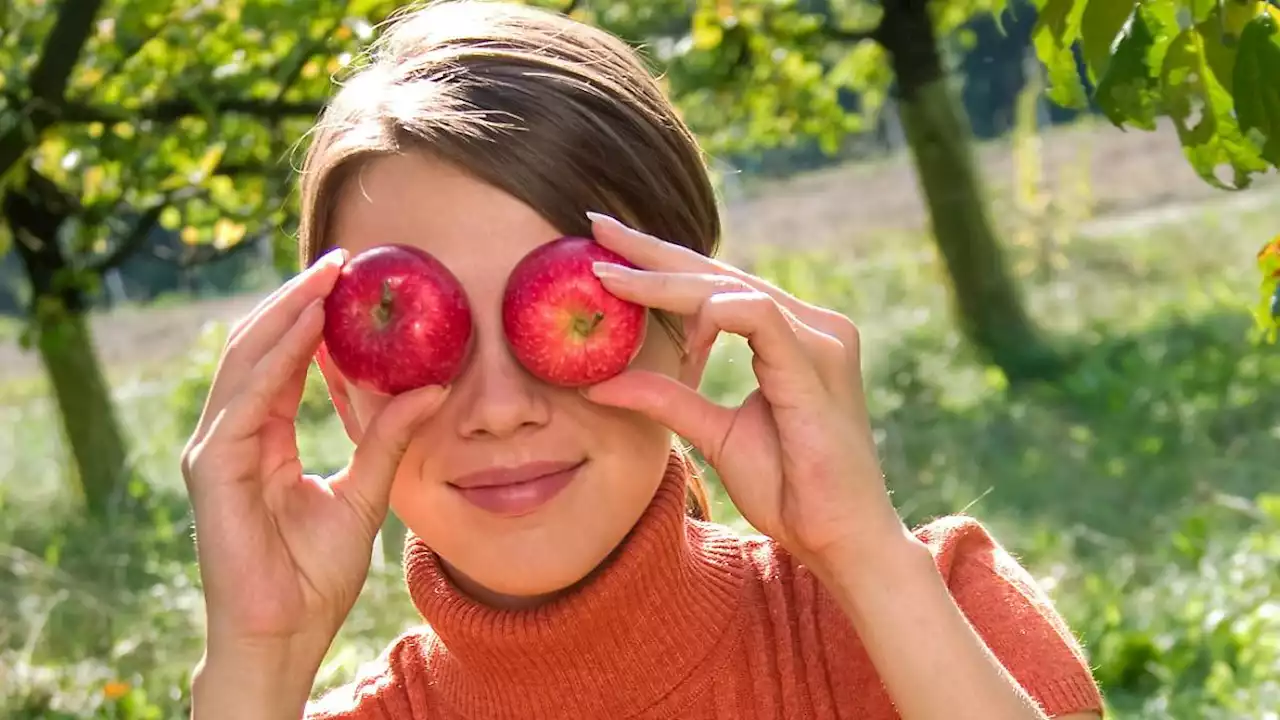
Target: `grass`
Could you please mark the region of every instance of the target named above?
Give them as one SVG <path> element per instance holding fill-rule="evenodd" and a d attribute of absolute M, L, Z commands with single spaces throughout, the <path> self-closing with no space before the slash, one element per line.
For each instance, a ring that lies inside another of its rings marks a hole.
<path fill-rule="evenodd" d="M 913 523 L 958 510 L 977 515 L 1040 578 L 1085 643 L 1116 718 L 1262 718 L 1280 703 L 1280 499 L 1271 495 L 1280 461 L 1280 349 L 1251 342 L 1248 309 L 1256 282 L 1250 263 L 1261 240 L 1274 234 L 1273 207 L 1203 215 L 1124 236 L 1077 236 L 1047 270 L 1028 247 L 1016 258 L 1036 318 L 1085 358 L 1071 375 L 1052 386 L 1012 389 L 963 344 L 949 318 L 944 277 L 927 240 L 917 236 L 884 236 L 850 251 L 774 252 L 753 269 L 804 297 L 840 309 L 856 319 L 863 333 L 868 394 L 886 474 L 901 512 Z M 105 530 L 88 529 L 77 519 L 52 409 L 33 386 L 15 384 L 0 391 L 0 716 L 20 718 L 170 718 L 184 715 L 187 675 L 200 654 L 202 609 L 177 458 L 201 402 L 220 338 L 214 332 L 179 369 L 117 379 L 120 408 L 155 506 L 152 516 Z M 317 679 L 320 687 L 341 682 L 415 619 L 397 568 L 378 564 Z M 301 456 L 317 471 L 341 465 L 350 446 L 314 382 L 304 405 Z M 718 345 L 704 389 L 717 399 L 736 400 L 751 388 L 744 343 L 731 338 Z M 739 523 L 719 493 L 718 520 Z"/>

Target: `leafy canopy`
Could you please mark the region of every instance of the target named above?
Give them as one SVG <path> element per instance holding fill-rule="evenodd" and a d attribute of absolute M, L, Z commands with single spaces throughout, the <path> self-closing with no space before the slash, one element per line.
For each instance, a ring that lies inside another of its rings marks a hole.
<path fill-rule="evenodd" d="M 230 248 L 247 234 L 289 225 L 292 154 L 329 93 L 334 75 L 350 62 L 399 3 L 389 0 L 12 0 L 0 5 L 0 187 L 22 182 L 29 171 L 47 177 L 79 204 L 73 253 L 76 264 L 92 268 L 127 256 L 137 235 L 120 223 L 129 211 L 176 230 L 194 248 Z M 889 54 L 875 32 L 887 3 L 911 0 L 524 0 L 595 23 L 643 47 L 692 126 L 713 153 L 737 152 L 814 139 L 830 150 L 847 134 L 866 130 L 894 83 Z M 1032 42 L 1049 75 L 1049 98 L 1067 107 L 1083 107 L 1092 101 L 1117 127 L 1153 130 L 1159 116 L 1174 122 L 1189 164 L 1210 184 L 1239 190 L 1280 163 L 1280 7 L 1262 0 L 1032 0 L 1039 14 Z M 1007 0 L 934 0 L 927 5 L 937 36 L 946 41 L 974 17 L 1014 12 Z M 1264 302 L 1275 292 L 1275 270 L 1264 268 Z M 281 242 L 281 265 L 292 266 L 292 246 Z"/>
<path fill-rule="evenodd" d="M 22 186 L 33 172 L 50 181 L 75 204 L 75 233 L 67 251 L 75 265 L 93 268 L 124 259 L 134 248 L 120 246 L 132 235 L 124 219 L 138 215 L 178 232 L 194 251 L 231 248 L 248 234 L 279 227 L 287 221 L 291 155 L 331 91 L 330 79 L 373 35 L 373 26 L 397 5 L 384 0 L 125 0 L 91 1 L 11 0 L 0 23 L 0 190 Z"/>
<path fill-rule="evenodd" d="M 1280 6 L 1261 0 L 1035 0 L 1040 13 L 1034 37 L 1036 52 L 1048 69 L 1050 98 L 1067 107 L 1084 107 L 1090 98 L 1117 127 L 1155 130 L 1157 117 L 1168 117 L 1176 128 L 1185 156 L 1200 177 L 1220 189 L 1237 190 L 1248 187 L 1254 176 L 1280 168 Z M 1257 254 L 1262 279 L 1255 315 L 1272 338 L 1276 337 L 1280 307 L 1280 240 L 1279 236 Z M 1086 72 L 1079 74 L 1073 50 L 1079 48 Z M 1085 81 L 1093 88 L 1091 96 L 1085 92 Z"/>

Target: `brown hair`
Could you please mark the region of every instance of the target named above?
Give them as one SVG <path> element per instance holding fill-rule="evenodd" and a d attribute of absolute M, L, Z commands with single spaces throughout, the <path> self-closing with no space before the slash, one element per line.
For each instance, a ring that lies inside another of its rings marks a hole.
<path fill-rule="evenodd" d="M 406 150 L 432 153 L 530 205 L 564 234 L 589 235 L 588 209 L 605 212 L 638 229 L 710 256 L 715 253 L 721 229 L 714 191 L 697 142 L 634 49 L 607 32 L 556 13 L 527 6 L 475 0 L 446 0 L 399 11 L 330 101 L 314 130 L 301 177 L 300 262 L 306 268 L 328 247 L 327 230 L 335 197 L 361 161 Z M 710 519 L 706 490 L 690 462 L 688 497 L 692 516 Z M 679 339 L 678 325 L 658 314 L 665 329 Z"/>

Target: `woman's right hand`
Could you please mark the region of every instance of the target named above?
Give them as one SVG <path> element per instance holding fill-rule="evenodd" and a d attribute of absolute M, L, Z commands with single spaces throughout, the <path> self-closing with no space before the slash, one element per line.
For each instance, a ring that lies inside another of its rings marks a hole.
<path fill-rule="evenodd" d="M 329 479 L 304 474 L 296 442 L 295 421 L 310 362 L 321 344 L 324 299 L 339 274 L 345 255 L 337 250 L 295 277 L 256 307 L 230 334 L 197 427 L 184 450 L 182 469 L 194 509 L 198 558 L 206 602 L 207 630 L 206 665 L 238 666 L 254 654 L 271 656 L 291 667 L 318 665 L 360 592 L 368 572 L 373 543 L 385 517 L 392 478 L 415 429 L 439 407 L 448 389 L 432 386 L 397 396 L 368 424 L 348 466 Z"/>

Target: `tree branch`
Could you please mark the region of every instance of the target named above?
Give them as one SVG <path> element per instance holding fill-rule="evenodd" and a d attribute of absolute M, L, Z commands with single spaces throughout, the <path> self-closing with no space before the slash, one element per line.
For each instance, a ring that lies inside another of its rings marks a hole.
<path fill-rule="evenodd" d="M 29 86 L 35 99 L 55 105 L 62 99 L 71 73 L 89 36 L 96 17 L 102 4 L 102 0 L 64 0 L 52 29 L 46 38 L 38 61 L 30 77 Z"/>
<path fill-rule="evenodd" d="M 191 198 L 204 193 L 203 188 L 189 187 L 181 190 L 166 193 L 163 199 L 142 212 L 132 225 L 129 231 L 110 252 L 89 265 L 90 269 L 100 274 L 118 266 L 142 248 L 151 234 L 159 225 L 159 221 L 164 209 L 177 202 Z"/>
<path fill-rule="evenodd" d="M 267 163 L 257 162 L 242 162 L 238 163 L 229 163 L 219 164 L 210 174 L 232 177 L 233 178 L 242 176 L 257 175 L 261 175 L 270 172 L 274 172 L 280 169 L 279 165 L 272 165 Z"/>
<path fill-rule="evenodd" d="M 190 99 L 176 98 L 137 108 L 102 107 L 76 102 L 65 102 L 60 109 L 60 119 L 67 122 L 82 123 L 98 122 L 109 123 L 147 120 L 163 123 L 171 123 L 187 117 L 205 114 L 205 108 Z M 292 117 L 317 116 L 323 109 L 323 101 L 285 102 L 251 98 L 235 98 L 210 102 L 207 109 L 216 114 L 243 114 L 266 120 L 276 120 Z"/>
<path fill-rule="evenodd" d="M 111 77 L 121 72 L 131 59 L 137 55 L 145 46 L 158 37 L 169 25 L 174 15 L 170 13 L 157 23 L 155 27 L 147 31 L 145 35 L 139 39 L 137 43 L 131 47 L 122 48 L 122 54 L 104 74 L 105 77 Z"/>
<path fill-rule="evenodd" d="M 315 38 L 308 41 L 306 45 L 300 45 L 295 48 L 296 55 L 293 64 L 283 76 L 280 82 L 280 87 L 275 97 L 275 103 L 282 102 L 284 96 L 299 78 L 308 61 L 322 49 L 329 38 L 340 26 L 346 11 L 346 7 L 327 28 Z"/>
<path fill-rule="evenodd" d="M 64 0 L 54 24 L 42 47 L 40 56 L 30 78 L 29 87 L 32 95 L 27 111 L 18 113 L 26 116 L 0 134 L 0 179 L 7 177 L 9 172 L 30 148 L 43 131 L 56 121 L 54 110 L 61 104 L 70 75 L 81 54 L 103 0 Z"/>
<path fill-rule="evenodd" d="M 188 246 L 181 252 L 165 252 L 170 248 L 153 248 L 152 256 L 164 262 L 170 263 L 181 269 L 187 269 L 224 260 L 254 248 L 261 239 L 245 237 L 234 244 L 224 248 L 217 248 L 207 244 Z"/>
<path fill-rule="evenodd" d="M 856 43 L 868 40 L 877 42 L 881 42 L 879 26 L 868 30 L 861 30 L 855 31 L 838 28 L 831 25 L 826 25 L 823 29 L 823 35 L 832 40 L 840 42 L 852 43 Z"/>
<path fill-rule="evenodd" d="M 223 248 L 216 248 L 211 245 L 205 245 L 193 246 L 181 261 L 181 268 L 186 269 L 204 264 L 210 264 L 222 261 L 239 254 L 255 248 L 261 239 L 245 237 L 233 245 Z"/>

